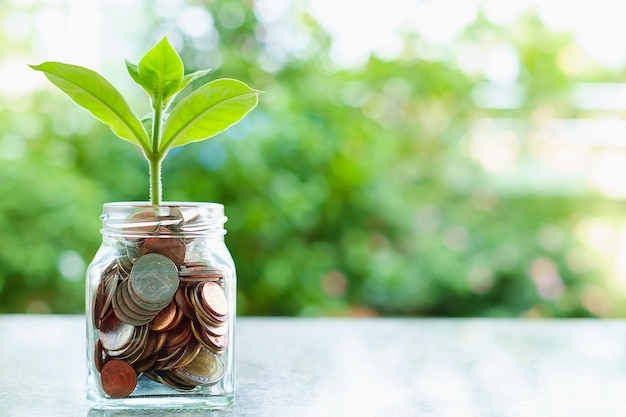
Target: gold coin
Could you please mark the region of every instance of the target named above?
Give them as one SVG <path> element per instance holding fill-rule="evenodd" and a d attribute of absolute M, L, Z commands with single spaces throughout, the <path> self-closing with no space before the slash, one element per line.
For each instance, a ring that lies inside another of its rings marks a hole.
<path fill-rule="evenodd" d="M 220 381 L 224 375 L 224 364 L 220 357 L 210 352 L 208 349 L 202 348 L 198 354 L 191 363 L 184 367 L 175 369 L 171 371 L 185 381 L 193 384 L 204 385 L 213 385 Z"/>

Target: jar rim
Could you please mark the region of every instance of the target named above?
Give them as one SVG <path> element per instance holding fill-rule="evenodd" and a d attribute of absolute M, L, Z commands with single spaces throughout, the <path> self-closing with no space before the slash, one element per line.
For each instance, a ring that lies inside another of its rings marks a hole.
<path fill-rule="evenodd" d="M 227 219 L 224 215 L 224 207 L 221 203 L 203 202 L 164 202 L 159 205 L 154 205 L 149 202 L 134 201 L 130 202 L 111 202 L 103 204 L 103 213 L 100 218 L 103 223 L 102 235 L 119 235 L 129 237 L 160 236 L 189 236 L 224 235 L 225 231 L 223 226 Z"/>
<path fill-rule="evenodd" d="M 123 201 L 119 202 L 108 202 L 103 204 L 103 208 L 112 207 L 126 207 L 131 208 L 135 207 L 140 208 L 177 207 L 200 207 L 221 208 L 223 209 L 224 205 L 220 203 L 212 202 L 163 202 L 158 205 L 154 205 L 148 201 Z"/>

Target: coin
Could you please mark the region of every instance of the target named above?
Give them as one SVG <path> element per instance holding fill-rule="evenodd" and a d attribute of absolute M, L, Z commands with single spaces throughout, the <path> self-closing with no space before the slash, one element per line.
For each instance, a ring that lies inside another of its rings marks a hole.
<path fill-rule="evenodd" d="M 222 353 L 228 346 L 228 340 L 227 335 L 219 336 L 215 336 L 208 334 L 204 328 L 196 322 L 192 322 L 191 327 L 192 332 L 198 342 L 200 342 L 204 347 L 208 349 L 212 352 L 218 354 Z"/>
<path fill-rule="evenodd" d="M 155 313 L 149 314 L 140 314 L 134 311 L 128 306 L 127 302 L 130 298 L 124 297 L 123 292 L 124 284 L 122 284 L 119 291 L 117 291 L 112 303 L 114 312 L 119 319 L 125 323 L 135 326 L 142 326 L 150 322 L 154 317 Z"/>
<path fill-rule="evenodd" d="M 112 303 L 113 298 L 119 281 L 119 276 L 116 270 L 113 271 L 104 277 L 102 281 L 104 285 L 104 294 L 102 309 L 100 316 L 101 319 L 107 314 L 108 310 Z"/>
<path fill-rule="evenodd" d="M 168 337 L 163 348 L 168 349 L 174 349 L 179 348 L 187 344 L 191 339 L 192 341 L 193 336 L 189 320 L 182 320 L 180 324 L 175 328 L 168 332 Z"/>
<path fill-rule="evenodd" d="M 203 320 L 199 320 L 199 322 L 207 333 L 209 335 L 217 337 L 218 336 L 223 336 L 228 333 L 229 329 L 229 327 L 225 324 L 227 323 L 222 323 L 218 326 L 217 326 L 210 324 Z"/>
<path fill-rule="evenodd" d="M 155 316 L 159 311 L 167 306 L 171 301 L 169 298 L 161 303 L 156 304 L 143 301 L 137 294 L 135 294 L 130 285 L 122 285 L 121 287 L 122 295 L 127 305 L 132 306 L 133 310 L 139 312 L 143 315 L 151 315 Z"/>
<path fill-rule="evenodd" d="M 98 285 L 95 291 L 92 313 L 92 323 L 97 330 L 100 326 L 100 317 L 104 314 L 103 310 L 104 296 L 104 285 L 102 280 Z"/>
<path fill-rule="evenodd" d="M 130 363 L 134 362 L 140 355 L 143 350 L 147 341 L 149 332 L 147 326 L 141 326 L 134 329 L 136 330 L 132 341 L 128 345 L 121 349 L 117 351 L 108 351 L 108 355 L 116 357 L 119 359 L 123 359 Z"/>
<path fill-rule="evenodd" d="M 162 332 L 158 333 L 152 333 L 156 335 L 157 341 L 156 345 L 153 352 L 157 352 L 163 349 L 168 338 L 167 333 Z"/>
<path fill-rule="evenodd" d="M 130 241 L 125 243 L 125 249 L 127 256 L 130 260 L 134 262 L 140 255 L 140 249 L 141 247 L 140 242 L 132 242 Z"/>
<path fill-rule="evenodd" d="M 176 363 L 180 361 L 184 353 L 184 347 L 180 347 L 178 348 L 165 351 L 161 351 L 158 356 L 157 360 L 155 364 L 159 370 L 167 370 L 173 368 Z"/>
<path fill-rule="evenodd" d="M 203 282 L 209 280 L 221 282 L 225 275 L 224 271 L 211 265 L 211 264 L 204 262 L 186 262 L 181 266 L 179 274 L 182 280 L 186 282 Z"/>
<path fill-rule="evenodd" d="M 177 306 L 176 302 L 169 302 L 171 303 L 157 314 L 153 321 L 150 322 L 150 329 L 156 332 L 160 332 L 169 330 L 176 326 L 176 325 L 182 318 L 182 312 Z"/>
<path fill-rule="evenodd" d="M 133 293 L 142 301 L 153 304 L 159 304 L 172 299 L 179 285 L 178 267 L 168 258 L 162 254 L 151 253 L 143 256 L 138 259 L 132 269 L 130 276 L 129 286 Z"/>
<path fill-rule="evenodd" d="M 133 366 L 135 369 L 137 373 L 143 373 L 152 369 L 157 359 L 157 355 L 153 354 L 152 356 L 149 356 L 141 359 L 133 364 Z"/>
<path fill-rule="evenodd" d="M 126 219 L 125 223 L 125 230 L 132 231 L 140 233 L 149 233 L 157 231 L 159 227 L 158 215 L 157 215 L 156 211 L 148 211 L 144 209 L 140 209 L 142 210 L 131 215 Z"/>
<path fill-rule="evenodd" d="M 107 359 L 107 355 L 105 353 L 100 340 L 96 340 L 98 341 L 95 343 L 94 354 L 94 362 L 97 372 L 101 372 L 102 368 L 104 365 Z"/>
<path fill-rule="evenodd" d="M 152 238 L 147 238 L 143 243 L 140 250 L 140 255 L 144 255 L 154 253 L 161 254 L 172 260 L 177 267 L 180 267 L 183 263 L 185 259 L 186 249 L 186 245 L 182 239 L 178 238 L 173 238 L 156 237 Z"/>
<path fill-rule="evenodd" d="M 117 264 L 113 262 L 103 273 L 103 277 L 97 287 L 94 298 L 93 317 L 94 324 L 96 328 L 99 328 L 102 320 L 107 314 L 111 303 L 112 291 L 117 284 Z"/>
<path fill-rule="evenodd" d="M 111 398 L 121 398 L 129 396 L 135 388 L 137 383 L 137 375 L 133 367 L 129 364 L 121 360 L 113 359 L 104 364 L 101 373 L 101 382 L 102 388 Z"/>
<path fill-rule="evenodd" d="M 133 261 L 129 258 L 127 254 L 123 254 L 119 256 L 118 255 L 117 262 L 119 272 L 122 277 L 125 277 L 129 275 L 133 266 Z"/>
<path fill-rule="evenodd" d="M 118 358 L 126 360 L 129 363 L 134 365 L 136 363 L 150 356 L 154 353 L 154 349 L 156 345 L 156 336 L 149 332 L 146 327 L 146 335 L 145 339 L 139 342 L 136 349 Z"/>
<path fill-rule="evenodd" d="M 102 344 L 103 348 L 109 351 L 117 351 L 127 346 L 132 340 L 135 331 L 135 327 L 119 320 L 116 316 L 113 314 L 101 323 L 99 337 Z"/>
<path fill-rule="evenodd" d="M 228 303 L 223 289 L 217 284 L 213 282 L 207 282 L 201 285 L 200 301 L 213 315 L 221 317 L 228 315 Z"/>
<path fill-rule="evenodd" d="M 194 291 L 190 293 L 190 297 L 193 307 L 194 307 L 195 317 L 199 322 L 207 326 L 214 327 L 218 327 L 223 326 L 226 322 L 228 316 L 221 317 L 217 317 L 208 311 L 206 309 L 199 300 L 198 291 Z"/>
<path fill-rule="evenodd" d="M 186 317 L 190 319 L 194 319 L 195 317 L 193 306 L 189 298 L 187 287 L 179 287 L 176 293 L 175 297 L 175 301 L 177 305 L 181 310 Z"/>
<path fill-rule="evenodd" d="M 201 350 L 191 363 L 184 367 L 174 369 L 172 372 L 185 381 L 192 384 L 205 385 L 214 385 L 224 376 L 224 363 L 218 356 L 212 353 L 207 348 L 201 348 Z"/>
<path fill-rule="evenodd" d="M 150 371 L 143 374 L 154 381 L 168 386 L 174 389 L 181 391 L 189 391 L 194 389 L 198 384 L 191 384 L 183 381 L 170 371 Z"/>
<path fill-rule="evenodd" d="M 196 357 L 199 353 L 202 347 L 200 343 L 195 342 L 191 342 L 185 346 L 185 350 L 184 354 L 179 363 L 177 363 L 175 367 L 184 367 L 190 364 Z"/>

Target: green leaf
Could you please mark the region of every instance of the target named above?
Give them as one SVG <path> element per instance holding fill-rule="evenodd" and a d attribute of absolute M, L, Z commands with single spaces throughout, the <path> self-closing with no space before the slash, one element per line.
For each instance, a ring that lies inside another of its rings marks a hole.
<path fill-rule="evenodd" d="M 142 123 L 146 132 L 152 132 L 153 128 L 153 115 L 151 114 L 146 114 L 141 120 Z"/>
<path fill-rule="evenodd" d="M 186 87 L 189 83 L 206 75 L 210 72 L 210 68 L 205 70 L 201 70 L 185 75 L 183 78 L 179 91 Z"/>
<path fill-rule="evenodd" d="M 138 66 L 128 60 L 125 61 L 127 69 L 131 77 L 135 82 L 141 86 L 142 85 L 140 77 L 139 78 Z"/>
<path fill-rule="evenodd" d="M 140 83 L 155 101 L 162 101 L 156 105 L 162 105 L 166 100 L 179 91 L 184 74 L 184 67 L 181 59 L 177 53 L 170 44 L 165 36 L 161 41 L 145 54 L 138 64 L 138 71 Z"/>
<path fill-rule="evenodd" d="M 168 108 L 167 112 L 170 113 L 172 108 L 178 105 L 178 103 L 191 93 L 193 88 L 197 88 L 201 85 L 206 82 L 205 80 L 195 83 L 193 82 L 206 76 L 210 72 L 210 68 L 206 70 L 199 70 L 184 76 L 178 92 L 174 95 L 168 104 Z M 185 88 L 189 86 L 191 88 Z"/>
<path fill-rule="evenodd" d="M 150 151 L 149 140 L 141 122 L 132 111 L 118 90 L 103 77 L 97 73 L 84 67 L 56 62 L 45 62 L 39 65 L 30 65 L 35 70 L 43 72 L 50 81 L 69 96 L 73 101 L 87 110 L 99 120 L 108 125 L 117 136 L 141 147 L 146 152 Z"/>
<path fill-rule="evenodd" d="M 163 132 L 163 139 L 158 152 L 163 152 L 171 147 L 180 146 L 192 142 L 206 139 L 226 129 L 239 121 L 257 105 L 259 91 L 251 88 L 243 82 L 232 79 L 218 79 L 204 85 L 181 101 L 173 110 L 166 121 Z"/>

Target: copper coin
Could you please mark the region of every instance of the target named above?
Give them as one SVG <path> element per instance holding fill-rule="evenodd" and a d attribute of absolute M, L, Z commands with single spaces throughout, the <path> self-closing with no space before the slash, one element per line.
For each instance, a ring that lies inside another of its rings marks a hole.
<path fill-rule="evenodd" d="M 102 367 L 101 378 L 102 389 L 112 398 L 123 398 L 129 396 L 135 388 L 137 383 L 137 375 L 133 367 L 129 364 L 123 361 L 114 359 L 109 361 Z"/>
<path fill-rule="evenodd" d="M 152 333 L 156 335 L 157 341 L 156 345 L 153 352 L 157 352 L 163 349 L 168 338 L 167 333 L 163 332 L 158 332 L 160 333 Z"/>
<path fill-rule="evenodd" d="M 98 340 L 95 345 L 94 354 L 94 363 L 97 371 L 100 372 L 106 361 L 107 357 L 104 351 L 100 340 Z"/>
<path fill-rule="evenodd" d="M 177 327 L 168 332 L 168 338 L 163 348 L 170 349 L 175 349 L 183 346 L 191 340 L 193 336 L 191 329 L 190 322 L 187 320 L 183 320 Z"/>
<path fill-rule="evenodd" d="M 192 332 L 198 342 L 200 342 L 204 347 L 208 349 L 212 352 L 218 354 L 222 353 L 228 346 L 228 339 L 226 335 L 222 336 L 213 336 L 207 333 L 202 326 L 198 326 L 198 322 L 192 322 Z"/>
<path fill-rule="evenodd" d="M 155 353 L 154 355 L 144 358 L 141 359 L 135 363 L 133 365 L 137 373 L 142 373 L 148 371 L 152 369 L 157 359 L 157 355 Z"/>
<path fill-rule="evenodd" d="M 186 249 L 186 245 L 182 239 L 178 238 L 162 238 L 156 237 L 154 238 L 147 238 L 141 247 L 140 255 L 144 255 L 154 253 L 162 254 L 172 260 L 177 267 L 180 267 L 183 263 L 185 259 Z"/>
<path fill-rule="evenodd" d="M 111 316 L 115 316 L 114 312 L 112 308 L 108 308 L 106 312 L 104 313 L 104 317 L 102 317 L 97 320 L 98 324 L 98 325 L 97 329 L 100 329 L 102 327 L 102 323 L 111 319 Z"/>
<path fill-rule="evenodd" d="M 191 300 L 197 320 L 208 326 L 217 327 L 223 325 L 227 318 L 227 316 L 222 317 L 218 317 L 213 314 L 206 309 L 203 305 L 199 298 L 198 291 L 193 291 L 190 295 Z"/>
<path fill-rule="evenodd" d="M 139 233 L 149 233 L 157 231 L 159 227 L 159 223 L 158 214 L 154 211 L 147 211 L 141 208 L 141 210 L 131 215 L 125 220 L 126 224 L 126 230 L 131 231 L 135 231 Z"/>
<path fill-rule="evenodd" d="M 194 319 L 195 315 L 193 306 L 189 298 L 187 287 L 179 287 L 175 296 L 175 301 L 177 305 L 186 317 L 190 319 Z"/>
<path fill-rule="evenodd" d="M 104 294 L 104 285 L 102 281 L 98 284 L 95 292 L 92 313 L 93 324 L 97 330 L 99 327 L 100 319 L 103 314 Z"/>
<path fill-rule="evenodd" d="M 179 274 L 182 280 L 189 282 L 199 282 L 208 280 L 219 281 L 224 278 L 225 274 L 223 270 L 217 268 L 206 262 L 187 262 L 181 266 Z"/>
<path fill-rule="evenodd" d="M 118 278 L 117 271 L 117 265 L 113 262 L 113 266 L 109 265 L 102 275 L 102 278 L 98 284 L 94 298 L 93 317 L 96 328 L 99 328 L 100 321 L 108 312 L 111 303 L 112 289 L 117 283 Z"/>
<path fill-rule="evenodd" d="M 170 302 L 170 304 L 158 313 L 154 319 L 150 323 L 150 330 L 158 332 L 165 331 L 174 327 L 178 314 L 179 310 L 175 302 Z"/>
<path fill-rule="evenodd" d="M 201 285 L 201 302 L 210 312 L 218 316 L 226 316 L 228 313 L 228 302 L 223 289 L 217 284 L 213 282 L 207 282 Z"/>

